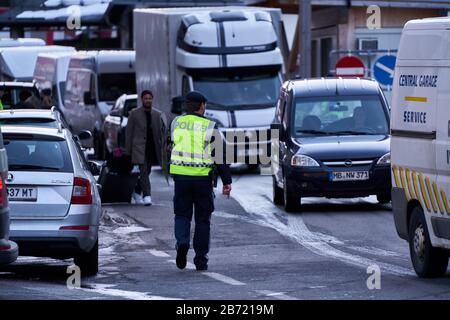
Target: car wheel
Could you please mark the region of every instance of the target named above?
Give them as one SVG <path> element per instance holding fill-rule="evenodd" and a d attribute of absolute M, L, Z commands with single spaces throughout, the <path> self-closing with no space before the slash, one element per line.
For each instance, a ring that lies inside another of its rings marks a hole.
<path fill-rule="evenodd" d="M 273 201 L 275 205 L 282 205 L 284 202 L 283 188 L 278 187 L 276 180 L 277 179 L 273 176 L 272 175 L 273 185 Z"/>
<path fill-rule="evenodd" d="M 423 211 L 421 207 L 415 207 L 412 212 L 409 228 L 409 244 L 410 254 L 413 266 L 418 276 L 426 278 L 429 277 L 438 277 L 444 275 L 447 269 L 449 256 L 447 251 L 437 248 L 432 247 Z"/>
<path fill-rule="evenodd" d="M 300 203 L 301 199 L 300 197 L 293 193 L 289 186 L 287 182 L 287 178 L 286 177 L 284 178 L 283 193 L 284 207 L 286 212 L 295 212 L 300 211 L 301 207 Z"/>
<path fill-rule="evenodd" d="M 97 274 L 98 272 L 98 239 L 97 241 L 93 248 L 88 252 L 77 255 L 74 259 L 75 264 L 79 267 L 83 276 L 92 276 Z"/>
<path fill-rule="evenodd" d="M 381 204 L 385 204 L 390 202 L 391 200 L 391 195 L 389 194 L 378 194 L 377 197 L 377 201 Z"/>

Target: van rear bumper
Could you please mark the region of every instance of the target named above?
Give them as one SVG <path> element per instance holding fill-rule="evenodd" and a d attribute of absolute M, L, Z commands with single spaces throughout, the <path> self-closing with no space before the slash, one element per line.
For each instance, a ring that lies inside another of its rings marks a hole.
<path fill-rule="evenodd" d="M 403 188 L 393 187 L 391 192 L 392 202 L 392 208 L 395 225 L 399 237 L 405 240 L 408 240 L 408 214 L 407 210 L 408 202 Z"/>

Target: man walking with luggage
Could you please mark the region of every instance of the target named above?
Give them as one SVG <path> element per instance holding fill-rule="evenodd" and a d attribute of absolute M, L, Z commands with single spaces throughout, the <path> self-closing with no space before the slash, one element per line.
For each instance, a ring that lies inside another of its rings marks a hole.
<path fill-rule="evenodd" d="M 139 166 L 140 177 L 132 196 L 136 204 L 143 204 L 147 206 L 152 205 L 151 192 L 151 186 L 149 177 L 151 170 L 152 163 L 158 163 L 157 150 L 157 145 L 154 137 L 158 135 L 160 116 L 160 112 L 152 108 L 153 98 L 153 93 L 148 90 L 144 90 L 141 94 L 142 106 L 131 111 L 129 115 L 126 130 L 126 151 L 131 157 L 132 164 Z"/>
<path fill-rule="evenodd" d="M 210 238 L 210 221 L 214 206 L 213 182 L 212 175 L 215 164 L 214 159 L 217 159 L 216 167 L 223 183 L 223 194 L 229 196 L 231 191 L 231 176 L 229 166 L 224 163 L 225 154 L 215 154 L 215 149 L 221 144 L 223 150 L 223 143 L 218 135 L 215 122 L 209 120 L 204 117 L 207 99 L 200 93 L 194 91 L 188 93 L 186 97 L 186 106 L 188 113 L 174 119 L 171 125 L 171 141 L 173 145 L 171 154 L 170 171 L 175 183 L 174 207 L 175 219 L 175 231 L 177 253 L 176 264 L 178 268 L 184 269 L 187 263 L 186 258 L 190 244 L 190 223 L 195 210 L 195 232 L 193 242 L 195 253 L 194 263 L 199 271 L 208 270 L 208 257 Z"/>

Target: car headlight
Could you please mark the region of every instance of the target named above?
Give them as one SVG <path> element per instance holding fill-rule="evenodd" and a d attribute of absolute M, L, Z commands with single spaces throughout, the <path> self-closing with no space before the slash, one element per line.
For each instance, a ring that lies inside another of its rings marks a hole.
<path fill-rule="evenodd" d="M 292 166 L 301 167 L 318 167 L 320 166 L 318 162 L 312 158 L 305 155 L 295 154 L 291 159 L 291 164 Z"/>
<path fill-rule="evenodd" d="M 390 152 L 384 155 L 377 161 L 377 165 L 390 165 L 391 163 L 391 156 Z"/>

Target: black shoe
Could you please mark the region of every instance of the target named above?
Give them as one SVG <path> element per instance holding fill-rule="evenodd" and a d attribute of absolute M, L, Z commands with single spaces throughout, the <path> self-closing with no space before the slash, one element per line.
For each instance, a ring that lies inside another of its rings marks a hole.
<path fill-rule="evenodd" d="M 196 270 L 199 271 L 204 271 L 208 270 L 208 266 L 206 264 L 204 265 L 196 265 Z"/>
<path fill-rule="evenodd" d="M 179 245 L 177 249 L 176 264 L 179 269 L 183 269 L 185 268 L 187 263 L 187 259 L 186 257 L 189 249 L 187 245 Z"/>

